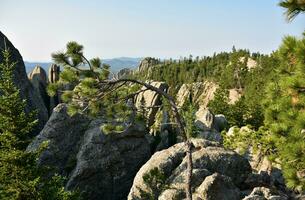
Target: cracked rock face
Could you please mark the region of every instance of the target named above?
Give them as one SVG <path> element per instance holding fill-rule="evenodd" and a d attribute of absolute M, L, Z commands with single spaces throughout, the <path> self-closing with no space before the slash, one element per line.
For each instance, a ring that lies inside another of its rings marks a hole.
<path fill-rule="evenodd" d="M 183 84 L 179 90 L 176 98 L 177 100 L 177 104 L 180 108 L 187 101 L 191 98 L 193 103 L 197 104 L 202 107 L 206 108 L 209 102 L 214 98 L 214 94 L 217 89 L 219 86 L 218 85 L 214 83 L 209 81 L 204 81 L 206 82 L 197 82 L 190 84 Z"/>
<path fill-rule="evenodd" d="M 86 130 L 91 120 L 81 115 L 77 115 L 70 117 L 67 113 L 67 108 L 65 104 L 59 104 L 54 110 L 49 120 L 42 131 L 36 137 L 27 149 L 31 151 L 38 149 L 40 145 L 44 142 L 48 142 L 48 146 L 46 150 L 42 152 L 39 160 L 39 164 L 43 165 L 47 165 L 55 168 L 57 172 L 67 176 L 71 170 L 71 163 L 75 158 L 79 148 L 81 141 Z"/>
<path fill-rule="evenodd" d="M 67 107 L 63 104 L 59 104 L 54 110 L 50 119 L 45 127 L 28 148 L 28 150 L 37 150 L 43 142 L 48 141 L 49 145 L 46 150 L 42 152 L 39 162 L 42 165 L 48 165 L 54 168 L 55 172 L 57 172 L 68 177 L 66 189 L 79 189 L 86 199 L 95 200 L 118 200 L 125 199 L 132 185 L 133 178 L 139 169 L 149 158 L 151 154 L 149 144 L 144 135 L 148 134 L 144 126 L 138 125 L 133 126 L 121 133 L 110 133 L 106 135 L 101 131 L 100 127 L 103 123 L 103 119 L 90 119 L 81 115 L 77 115 L 70 117 L 67 113 Z"/>
<path fill-rule="evenodd" d="M 232 199 L 240 199 L 238 191 L 251 172 L 251 168 L 247 160 L 233 151 L 225 150 L 219 143 L 201 139 L 193 139 L 192 141 L 194 148 L 192 155 L 193 157 L 193 168 L 192 187 L 194 198 L 201 199 L 217 199 L 217 198 L 225 195 L 224 193 L 231 194 Z M 167 200 L 181 199 L 185 198 L 184 186 L 187 165 L 186 164 L 186 149 L 184 143 L 179 143 L 165 150 L 155 153 L 147 163 L 140 169 L 135 178 L 128 197 L 129 200 L 134 200 L 143 199 L 142 191 L 150 193 L 150 189 L 143 179 L 143 176 L 155 168 L 165 175 L 166 179 L 166 184 L 170 186 L 168 188 L 159 192 L 157 199 L 169 199 Z M 224 187 L 220 187 L 220 185 L 224 185 Z M 222 191 L 222 195 L 218 193 Z"/>
<path fill-rule="evenodd" d="M 88 199 L 125 199 L 132 184 L 132 181 L 139 168 L 149 159 L 150 153 L 150 148 L 144 136 L 145 134 L 145 130 L 138 127 L 132 127 L 120 135 L 106 136 L 101 132 L 99 127 L 101 123 L 98 121 L 92 121 L 84 136 L 82 145 L 77 155 L 77 164 L 71 175 L 67 184 L 67 189 L 80 189 L 81 191 L 85 191 L 85 197 Z"/>

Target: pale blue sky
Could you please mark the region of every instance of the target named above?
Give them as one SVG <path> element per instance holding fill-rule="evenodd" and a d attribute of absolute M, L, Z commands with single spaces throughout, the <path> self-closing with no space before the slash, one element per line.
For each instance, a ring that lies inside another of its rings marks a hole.
<path fill-rule="evenodd" d="M 299 35 L 305 30 L 305 16 L 299 16 L 291 24 L 285 21 L 282 8 L 277 6 L 278 0 L 0 0 L 0 30 L 7 35 L 23 56 L 24 60 L 31 61 L 50 61 L 52 52 L 63 49 L 67 42 L 73 40 L 77 41 L 85 46 L 85 52 L 88 57 L 97 56 L 108 58 L 124 56 L 135 57 L 151 56 L 164 58 L 186 56 L 190 54 L 197 56 L 210 55 L 216 52 L 231 50 L 233 44 L 238 48 L 244 48 L 265 53 L 269 53 L 278 47 L 283 36 L 288 34 Z"/>

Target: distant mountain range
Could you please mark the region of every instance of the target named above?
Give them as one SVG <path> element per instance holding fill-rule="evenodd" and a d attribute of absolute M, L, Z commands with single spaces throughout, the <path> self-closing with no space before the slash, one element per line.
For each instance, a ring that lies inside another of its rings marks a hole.
<path fill-rule="evenodd" d="M 102 60 L 102 62 L 111 66 L 111 70 L 114 72 L 117 72 L 124 68 L 126 68 L 135 69 L 139 64 L 142 59 L 143 58 L 136 58 L 124 57 L 120 57 L 118 58 L 106 59 Z M 32 71 L 35 67 L 35 66 L 39 65 L 40 66 L 48 72 L 48 70 L 49 66 L 53 63 L 49 62 L 29 62 L 25 61 L 26 72 L 28 73 Z"/>

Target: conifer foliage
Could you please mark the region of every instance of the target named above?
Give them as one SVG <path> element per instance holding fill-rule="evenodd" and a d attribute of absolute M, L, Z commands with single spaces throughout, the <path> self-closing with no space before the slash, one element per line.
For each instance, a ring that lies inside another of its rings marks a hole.
<path fill-rule="evenodd" d="M 26 147 L 30 141 L 29 133 L 36 124 L 38 120 L 35 120 L 35 112 L 33 112 L 28 114 L 25 112 L 26 100 L 21 100 L 19 90 L 14 84 L 13 79 L 13 73 L 16 63 L 12 62 L 11 63 L 9 50 L 5 49 L 3 52 L 3 61 L 0 65 L 0 148 L 0 200 L 22 200 L 29 199 L 46 200 L 44 199 L 59 200 L 78 199 L 78 193 L 66 192 L 63 186 L 63 179 L 59 176 L 56 175 L 50 179 L 45 179 L 41 176 L 44 169 L 37 166 L 37 159 L 40 152 L 27 152 Z M 45 148 L 44 144 L 41 148 Z"/>
<path fill-rule="evenodd" d="M 305 12 L 305 1 L 303 0 L 284 0 L 279 3 L 280 6 L 286 9 L 286 11 L 285 13 L 288 21 L 292 21 L 297 15 L 303 12 Z"/>
<path fill-rule="evenodd" d="M 272 134 L 271 137 L 276 145 L 276 156 L 280 161 L 282 165 L 285 178 L 289 187 L 294 188 L 301 191 L 305 190 L 305 107 L 305 53 L 305 39 L 304 37 L 300 39 L 294 37 L 288 36 L 284 40 L 282 45 L 278 51 L 277 54 L 281 62 L 280 70 L 277 81 L 270 83 L 267 94 L 267 105 L 265 115 L 265 124 L 270 129 Z"/>

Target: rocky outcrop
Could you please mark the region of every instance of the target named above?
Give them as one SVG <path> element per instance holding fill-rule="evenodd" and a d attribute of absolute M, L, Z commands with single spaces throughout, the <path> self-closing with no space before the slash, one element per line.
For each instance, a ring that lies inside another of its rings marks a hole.
<path fill-rule="evenodd" d="M 50 119 L 45 127 L 28 148 L 28 150 L 37 150 L 40 145 L 45 142 L 49 143 L 47 149 L 43 151 L 39 161 L 40 165 L 48 165 L 53 167 L 54 171 L 67 176 L 68 180 L 66 186 L 67 189 L 79 189 L 86 199 L 95 200 L 103 199 L 108 200 L 118 200 L 125 199 L 132 185 L 133 178 L 139 169 L 149 158 L 151 154 L 150 150 L 150 146 L 145 137 L 148 133 L 143 125 L 135 125 L 130 127 L 122 133 L 113 132 L 106 134 L 102 132 L 100 127 L 104 124 L 104 119 L 90 119 L 81 115 L 77 115 L 70 117 L 67 113 L 67 107 L 63 104 L 59 104 L 54 110 Z"/>
<path fill-rule="evenodd" d="M 198 137 L 205 139 L 222 143 L 222 137 L 220 133 L 223 130 L 227 127 L 228 123 L 224 115 L 214 115 L 208 108 L 202 107 L 196 112 L 196 119 L 195 124 L 199 131 Z"/>
<path fill-rule="evenodd" d="M 49 109 L 50 103 L 50 98 L 48 94 L 47 93 L 47 83 L 48 85 L 47 79 L 47 75 L 45 71 L 42 67 L 38 66 L 36 66 L 33 70 L 33 71 L 29 73 L 28 77 L 35 89 L 42 99 L 46 108 Z M 50 115 L 50 112 L 49 113 Z"/>
<path fill-rule="evenodd" d="M 90 125 L 84 136 L 83 143 L 77 156 L 77 164 L 67 184 L 67 189 L 79 189 L 85 192 L 87 199 L 97 200 L 102 199 L 125 199 L 132 184 L 132 181 L 139 168 L 150 158 L 150 148 L 148 143 L 145 138 L 145 128 L 138 126 L 127 129 L 125 132 L 118 135 L 110 136 L 112 135 L 105 136 L 100 130 L 101 121 L 95 120 Z"/>
<path fill-rule="evenodd" d="M 218 85 L 214 83 L 209 81 L 204 81 L 206 82 L 198 82 L 190 84 L 183 84 L 179 90 L 177 94 L 176 101 L 177 99 L 177 104 L 179 107 L 183 106 L 185 102 L 191 100 L 191 102 L 196 104 L 202 107 L 207 107 L 208 103 L 214 98 L 214 94 L 217 89 L 219 86 Z"/>
<path fill-rule="evenodd" d="M 49 75 L 48 78 L 49 83 L 55 83 L 59 80 L 60 68 L 60 67 L 55 64 L 53 64 L 49 67 L 48 74 Z"/>
<path fill-rule="evenodd" d="M 156 114 L 158 111 L 162 103 L 161 99 L 161 95 L 160 95 L 153 91 L 149 90 L 142 92 L 136 96 L 135 102 L 135 106 L 140 110 L 145 110 L 148 120 L 148 126 L 150 126 L 154 123 Z M 167 91 L 168 87 L 168 85 L 164 82 L 150 82 L 151 85 L 158 88 L 159 89 L 165 91 Z M 145 90 L 146 88 L 144 86 L 140 89 L 142 90 Z"/>
<path fill-rule="evenodd" d="M 241 98 L 242 94 L 242 90 L 234 88 L 235 89 L 229 89 L 229 102 L 227 103 L 231 104 L 234 104 Z"/>
<path fill-rule="evenodd" d="M 123 68 L 125 69 L 121 69 L 117 74 L 117 77 L 118 79 L 123 78 L 125 78 L 133 74 L 133 70 L 129 68 Z"/>
<path fill-rule="evenodd" d="M 83 136 L 88 127 L 90 120 L 86 117 L 82 115 L 77 115 L 70 117 L 67 113 L 67 108 L 65 104 L 59 104 L 54 110 L 50 118 L 46 124 L 44 128 L 28 147 L 28 150 L 31 151 L 37 150 L 44 142 L 48 142 L 48 148 L 42 152 L 39 160 L 39 164 L 49 166 L 53 168 L 61 174 L 68 175 L 75 166 L 76 162 L 76 155 L 80 147 Z"/>
<path fill-rule="evenodd" d="M 227 176 L 222 175 L 218 173 L 214 173 L 214 174 L 209 176 L 205 178 L 201 185 L 196 189 L 196 198 L 194 199 L 211 200 L 239 200 L 240 198 L 240 191 L 234 184 L 231 179 Z"/>
<path fill-rule="evenodd" d="M 49 67 L 48 74 L 49 72 L 48 77 L 45 71 L 42 67 L 38 66 L 35 67 L 32 72 L 29 73 L 28 77 L 37 92 L 43 100 L 44 104 L 48 111 L 49 116 L 50 116 L 54 108 L 60 103 L 60 99 L 59 94 L 54 95 L 56 96 L 50 97 L 47 93 L 47 87 L 49 83 L 56 83 L 59 79 L 60 67 L 55 64 L 53 64 Z"/>
<path fill-rule="evenodd" d="M 138 70 L 137 71 L 141 73 L 142 72 L 147 72 L 145 73 L 150 74 L 150 72 L 155 65 L 159 64 L 159 61 L 156 59 L 151 57 L 147 57 L 143 59 L 140 63 L 138 67 Z"/>
<path fill-rule="evenodd" d="M 37 65 L 29 74 L 28 76 L 29 80 L 37 81 L 39 83 L 43 84 L 45 87 L 47 84 L 47 75 L 45 71 L 42 67 Z"/>
<path fill-rule="evenodd" d="M 207 81 L 203 82 L 198 82 L 190 84 L 183 84 L 179 90 L 176 97 L 177 106 L 182 107 L 186 101 L 190 101 L 195 104 L 196 104 L 201 107 L 207 107 L 209 102 L 214 99 L 214 95 L 216 91 L 219 87 L 216 83 L 210 81 Z M 233 88 L 228 90 L 229 92 L 228 102 L 229 104 L 233 104 L 237 102 L 241 97 L 243 93 L 244 92 L 240 89 Z"/>
<path fill-rule="evenodd" d="M 41 130 L 48 119 L 48 113 L 47 108 L 46 108 L 42 99 L 31 83 L 28 79 L 25 69 L 25 66 L 22 57 L 19 52 L 2 32 L 0 32 L 0 49 L 5 49 L 5 48 L 9 49 L 11 56 L 11 60 L 12 62 L 16 62 L 16 65 L 14 73 L 14 80 L 15 84 L 20 90 L 20 94 L 22 99 L 27 99 L 26 112 L 34 111 L 32 110 L 37 110 L 38 114 L 39 123 L 37 127 L 33 132 L 33 134 L 36 134 Z M 3 60 L 3 56 L 4 55 L 0 54 L 0 62 L 4 61 Z"/>
<path fill-rule="evenodd" d="M 55 83 L 59 80 L 60 76 L 59 78 L 60 71 L 60 67 L 55 64 L 52 64 L 49 68 L 48 76 L 49 75 L 48 77 L 49 83 Z M 48 108 L 50 111 L 51 114 L 53 110 L 60 102 L 60 97 L 58 93 L 57 95 L 56 95 L 52 97 L 50 97 L 50 104 Z"/>
<path fill-rule="evenodd" d="M 239 61 L 243 63 L 246 63 L 247 68 L 249 71 L 256 68 L 257 66 L 257 62 L 251 58 L 249 56 L 248 58 L 244 57 L 240 57 Z"/>
<path fill-rule="evenodd" d="M 193 139 L 192 142 L 194 146 L 192 155 L 193 157 L 193 168 L 192 187 L 194 199 L 220 199 L 228 193 L 228 198 L 237 199 L 241 199 L 239 191 L 243 189 L 243 185 L 248 176 L 251 174 L 251 168 L 247 160 L 243 157 L 232 151 L 226 150 L 217 143 L 202 139 Z M 133 185 L 128 196 L 128 200 L 137 200 L 142 199 L 144 193 L 151 193 L 151 185 L 144 181 L 143 176 L 149 174 L 152 170 L 157 168 L 161 174 L 163 174 L 166 179 L 165 184 L 168 185 L 161 190 L 154 193 L 155 199 L 169 200 L 185 198 L 184 187 L 187 164 L 186 163 L 186 148 L 184 143 L 179 143 L 163 151 L 156 152 L 146 164 L 141 167 L 134 180 Z"/>
<path fill-rule="evenodd" d="M 289 196 L 276 190 L 264 187 L 257 187 L 253 189 L 250 195 L 249 195 L 242 199 L 244 200 L 288 200 L 289 198 Z"/>

